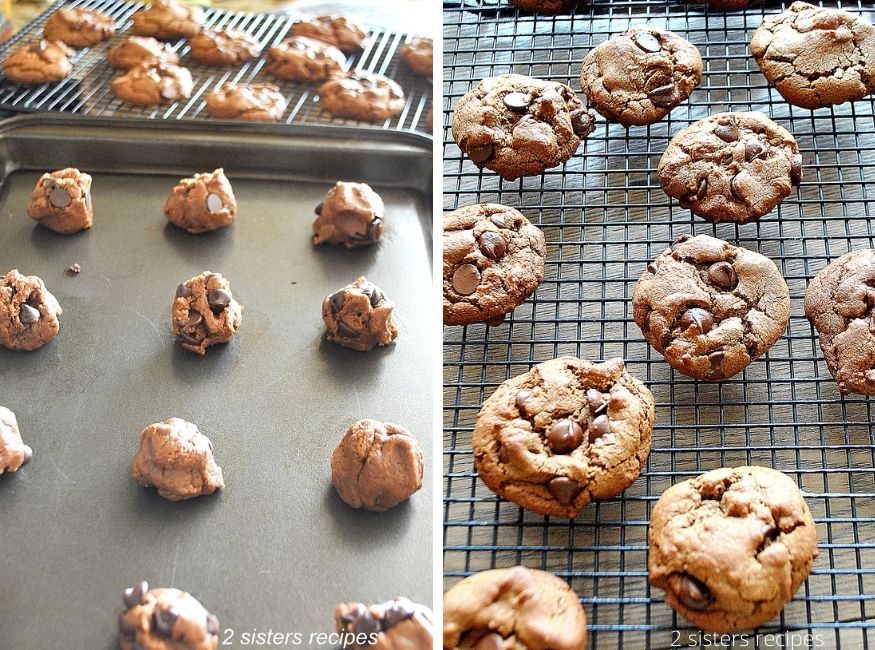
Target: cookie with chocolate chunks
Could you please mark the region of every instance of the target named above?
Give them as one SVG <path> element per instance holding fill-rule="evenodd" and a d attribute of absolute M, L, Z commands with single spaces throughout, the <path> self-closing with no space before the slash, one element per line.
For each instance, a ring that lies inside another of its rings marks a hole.
<path fill-rule="evenodd" d="M 137 105 L 166 105 L 191 96 L 193 82 L 191 74 L 188 69 L 169 62 L 170 58 L 164 58 L 156 62 L 146 62 L 135 65 L 112 80 L 111 91 L 122 101 Z"/>
<path fill-rule="evenodd" d="M 179 64 L 179 57 L 172 50 L 170 44 L 161 42 L 151 37 L 130 36 L 107 50 L 107 61 L 110 66 L 116 69 L 126 70 L 141 64 L 149 64 L 166 63 L 174 65 Z"/>
<path fill-rule="evenodd" d="M 405 105 L 405 96 L 401 87 L 393 80 L 383 75 L 359 70 L 352 70 L 347 72 L 338 72 L 331 75 L 318 89 L 320 107 L 333 116 L 373 122 L 382 121 L 401 113 Z"/>
<path fill-rule="evenodd" d="M 149 589 L 149 584 L 143 581 L 125 590 L 122 597 L 126 609 L 118 615 L 118 627 L 121 650 L 137 650 L 145 648 L 152 650 L 215 650 L 219 645 L 220 624 L 216 616 L 207 611 L 199 601 L 189 594 L 178 589 L 168 588 Z"/>
<path fill-rule="evenodd" d="M 331 45 L 346 53 L 355 53 L 364 49 L 368 42 L 367 32 L 364 27 L 343 16 L 319 16 L 297 22 L 291 27 L 290 36 L 301 36 L 318 40 Z"/>
<path fill-rule="evenodd" d="M 398 597 L 384 603 L 368 606 L 361 603 L 339 603 L 335 610 L 335 630 L 342 635 L 340 645 L 349 650 L 371 650 L 375 649 L 396 650 L 427 650 L 433 647 L 433 614 L 429 608 L 403 597 Z"/>
<path fill-rule="evenodd" d="M 92 176 L 72 167 L 42 174 L 31 194 L 27 210 L 28 215 L 42 226 L 62 234 L 72 234 L 92 227 L 93 220 L 93 211 L 91 195 Z"/>
<path fill-rule="evenodd" d="M 266 71 L 280 78 L 301 81 L 324 81 L 334 74 L 342 72 L 346 62 L 344 54 L 336 47 L 318 40 L 301 36 L 287 38 L 268 50 L 268 62 L 265 67 Z"/>
<path fill-rule="evenodd" d="M 229 66 L 242 64 L 259 56 L 262 49 L 259 43 L 247 33 L 237 30 L 204 29 L 189 40 L 191 57 L 196 61 L 205 65 L 216 66 Z"/>
<path fill-rule="evenodd" d="M 235 220 L 237 205 L 230 183 L 220 167 L 211 173 L 200 173 L 188 178 L 182 179 L 172 190 L 165 204 L 164 213 L 168 220 L 190 233 L 198 234 L 215 230 L 230 225 Z"/>
<path fill-rule="evenodd" d="M 272 84 L 250 83 L 241 83 L 237 84 L 226 82 L 221 87 L 210 92 L 207 98 L 207 110 L 212 117 L 235 120 L 276 122 L 281 118 L 287 106 L 285 98 L 277 86 Z"/>
<path fill-rule="evenodd" d="M 373 245 L 378 242 L 383 232 L 385 216 L 384 204 L 381 198 L 368 184 L 338 181 L 329 191 L 323 201 L 315 207 L 316 218 L 312 225 L 313 234 L 312 238 L 314 245 L 329 244 L 341 245 L 349 249 Z"/>
<path fill-rule="evenodd" d="M 360 276 L 351 284 L 326 297 L 322 305 L 322 315 L 327 331 L 328 340 L 359 351 L 369 351 L 375 347 L 388 345 L 393 342 L 398 335 L 398 330 L 392 319 L 394 303 L 388 299 L 380 288 L 369 282 L 364 276 Z"/>
<path fill-rule="evenodd" d="M 13 269 L 0 279 L 0 344 L 9 349 L 30 351 L 41 347 L 53 339 L 59 332 L 59 320 L 62 310 L 57 300 L 48 290 L 42 280 L 36 276 L 25 276 Z"/>
<path fill-rule="evenodd" d="M 113 18 L 102 12 L 90 9 L 61 7 L 54 12 L 46 21 L 43 32 L 44 39 L 51 41 L 61 41 L 74 48 L 90 47 L 102 42 L 114 35 L 116 30 Z"/>
<path fill-rule="evenodd" d="M 200 30 L 202 25 L 205 21 L 203 10 L 199 7 L 175 0 L 153 0 L 149 6 L 138 10 L 132 16 L 133 24 L 132 33 L 139 36 L 149 36 L 164 40 L 171 40 L 195 36 Z"/>
<path fill-rule="evenodd" d="M 177 286 L 171 314 L 173 332 L 184 349 L 203 355 L 211 345 L 228 343 L 239 329 L 242 322 L 242 307 L 233 297 L 229 282 L 220 274 L 206 271 Z"/>

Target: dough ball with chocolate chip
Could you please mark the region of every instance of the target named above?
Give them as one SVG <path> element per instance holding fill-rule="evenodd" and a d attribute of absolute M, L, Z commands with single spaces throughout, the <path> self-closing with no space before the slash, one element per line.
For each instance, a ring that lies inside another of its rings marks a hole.
<path fill-rule="evenodd" d="M 211 173 L 200 173 L 188 178 L 182 179 L 172 190 L 166 202 L 164 210 L 166 217 L 177 226 L 193 234 L 208 232 L 227 226 L 233 222 L 236 216 L 237 204 L 230 183 L 220 167 Z"/>
<path fill-rule="evenodd" d="M 233 297 L 228 280 L 219 274 L 206 271 L 178 285 L 172 308 L 172 329 L 183 348 L 204 355 L 207 347 L 218 344 L 228 343 L 239 329 L 242 321 L 242 307 Z"/>
<path fill-rule="evenodd" d="M 131 470 L 132 478 L 142 485 L 157 488 L 158 494 L 171 501 L 178 501 L 212 493 L 224 487 L 222 469 L 214 462 L 212 442 L 199 431 L 196 425 L 179 418 L 170 418 L 164 422 L 152 424 L 144 429 L 141 435 L 140 449 L 132 464 Z"/>
<path fill-rule="evenodd" d="M 327 338 L 334 342 L 359 351 L 368 351 L 377 346 L 383 346 L 392 343 L 398 335 L 398 330 L 392 320 L 394 305 L 377 286 L 367 281 L 362 275 L 354 282 L 324 299 L 322 307 L 322 314 L 327 330 Z"/>
<path fill-rule="evenodd" d="M 380 512 L 387 510 L 405 501 L 422 486 L 424 468 L 422 452 L 418 441 L 403 426 L 366 419 L 352 423 L 332 455 L 331 464 L 333 483 L 340 497 L 351 507 Z"/>
<path fill-rule="evenodd" d="M 383 232 L 384 204 L 380 196 L 366 183 L 340 182 L 336 183 L 315 210 L 317 217 L 313 223 L 313 244 L 339 244 L 349 248 L 356 248 L 371 245 L 378 241 Z"/>
<path fill-rule="evenodd" d="M 24 276 L 13 268 L 0 281 L 0 344 L 9 349 L 30 351 L 41 347 L 53 339 L 59 331 L 59 320 L 62 310 L 56 298 L 49 292 L 40 278 L 36 276 Z"/>
<path fill-rule="evenodd" d="M 206 610 L 199 601 L 189 594 L 180 590 L 171 588 L 150 588 L 144 580 L 125 590 L 122 597 L 126 608 L 118 617 L 120 643 L 122 650 L 136 650 L 140 649 L 159 650 L 216 650 L 219 644 L 220 625 L 217 617 Z"/>
<path fill-rule="evenodd" d="M 428 607 L 413 602 L 406 598 L 399 597 L 392 600 L 368 607 L 361 603 L 339 603 L 335 610 L 335 624 L 337 632 L 348 635 L 349 639 L 357 637 L 357 642 L 344 644 L 345 650 L 426 650 L 432 648 L 433 640 L 433 614 Z M 363 643 L 360 634 L 374 635 Z"/>
<path fill-rule="evenodd" d="M 38 181 L 31 195 L 27 210 L 28 215 L 43 226 L 61 234 L 71 234 L 90 228 L 93 222 L 93 213 L 91 195 L 92 176 L 72 167 L 43 174 Z"/>
<path fill-rule="evenodd" d="M 32 458 L 33 452 L 29 445 L 24 444 L 20 434 L 16 417 L 14 413 L 6 407 L 0 406 L 0 476 L 6 472 L 13 473 Z"/>

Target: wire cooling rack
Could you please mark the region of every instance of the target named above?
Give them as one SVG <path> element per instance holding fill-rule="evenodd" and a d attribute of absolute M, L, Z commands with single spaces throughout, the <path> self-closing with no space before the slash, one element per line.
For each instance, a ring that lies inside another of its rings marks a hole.
<path fill-rule="evenodd" d="M 425 119 L 431 105 L 431 81 L 413 74 L 397 55 L 400 47 L 411 40 L 411 35 L 371 29 L 367 47 L 361 54 L 348 56 L 347 68 L 380 73 L 397 81 L 404 90 L 407 102 L 399 115 L 377 124 L 334 117 L 320 109 L 317 92 L 319 84 L 281 80 L 265 71 L 267 49 L 283 40 L 298 16 L 205 9 L 205 26 L 243 31 L 255 38 L 264 49 L 261 57 L 239 66 L 215 67 L 199 64 L 188 55 L 189 47 L 185 38 L 171 43 L 172 48 L 180 57 L 180 64 L 191 71 L 194 83 L 192 98 L 161 107 L 142 107 L 122 102 L 110 92 L 111 80 L 119 73 L 106 64 L 106 49 L 130 35 L 131 15 L 146 4 L 121 2 L 117 0 L 75 0 L 71 2 L 57 2 L 0 48 L 0 62 L 24 43 L 41 38 L 44 22 L 60 6 L 85 7 L 99 10 L 111 16 L 116 22 L 117 32 L 113 38 L 94 47 L 77 51 L 71 76 L 61 82 L 34 86 L 15 84 L 0 75 L 0 110 L 15 112 L 58 111 L 89 115 L 178 120 L 210 119 L 205 109 L 207 95 L 225 82 L 244 83 L 271 83 L 278 86 L 286 99 L 288 107 L 281 121 L 290 124 L 327 124 L 430 133 Z"/>
<path fill-rule="evenodd" d="M 875 105 L 871 99 L 813 112 L 789 106 L 766 82 L 749 53 L 749 40 L 765 15 L 784 10 L 791 3 L 770 1 L 742 12 L 721 13 L 675 0 L 598 0 L 569 16 L 532 16 L 494 0 L 455 0 L 444 3 L 444 201 L 446 210 L 477 202 L 494 201 L 517 207 L 544 230 L 548 244 L 545 282 L 502 326 L 445 327 L 444 358 L 445 588 L 472 572 L 518 564 L 553 571 L 568 581 L 580 596 L 590 622 L 590 648 L 667 648 L 709 642 L 664 603 L 662 592 L 647 585 L 647 527 L 653 502 L 672 484 L 721 465 L 760 464 L 780 469 L 799 481 L 817 523 L 820 554 L 809 579 L 780 616 L 758 632 L 774 636 L 736 641 L 736 647 L 773 647 L 779 641 L 799 647 L 875 648 L 875 462 L 870 401 L 859 396 L 841 396 L 826 368 L 814 332 L 803 313 L 803 294 L 811 277 L 843 253 L 875 244 L 870 218 L 875 208 L 875 194 L 867 185 L 875 176 Z M 657 406 L 652 455 L 639 480 L 619 498 L 590 505 L 572 521 L 542 517 L 496 497 L 477 477 L 471 453 L 471 432 L 480 404 L 504 380 L 563 353 L 598 360 L 620 356 L 655 395 Z M 674 31 L 698 45 L 705 63 L 704 79 L 689 100 L 656 125 L 628 129 L 599 120 L 597 128 L 570 161 L 537 177 L 507 181 L 464 160 L 448 131 L 453 105 L 480 78 L 514 72 L 565 82 L 577 91 L 581 59 L 591 47 L 628 28 L 645 24 Z M 792 312 L 787 332 L 764 357 L 722 385 L 698 382 L 676 372 L 647 345 L 632 318 L 631 294 L 646 265 L 682 233 L 711 234 L 767 255 L 778 264 L 790 288 Z M 722 110 L 761 110 L 795 134 L 804 156 L 804 179 L 799 189 L 759 222 L 741 226 L 705 223 L 668 198 L 659 186 L 655 168 L 672 134 L 696 120 Z M 823 2 L 875 19 L 870 1 Z"/>

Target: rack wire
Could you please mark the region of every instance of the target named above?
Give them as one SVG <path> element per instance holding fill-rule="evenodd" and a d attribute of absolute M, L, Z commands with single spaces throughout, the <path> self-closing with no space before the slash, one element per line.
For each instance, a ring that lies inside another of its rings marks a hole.
<path fill-rule="evenodd" d="M 191 59 L 186 38 L 171 42 L 172 50 L 180 56 L 180 64 L 190 70 L 194 84 L 191 97 L 166 106 L 141 107 L 119 101 L 110 90 L 111 80 L 119 73 L 106 64 L 106 50 L 130 34 L 132 13 L 146 5 L 142 2 L 130 3 L 117 0 L 75 0 L 71 2 L 58 1 L 0 48 L 0 62 L 24 43 L 41 38 L 44 22 L 60 6 L 85 7 L 103 11 L 115 20 L 117 31 L 112 38 L 91 48 L 78 50 L 73 60 L 73 73 L 61 82 L 32 86 L 17 84 L 0 76 L 0 110 L 15 112 L 68 112 L 88 115 L 171 120 L 212 120 L 206 111 L 206 99 L 210 92 L 224 83 L 271 83 L 279 87 L 287 102 L 287 109 L 280 121 L 289 124 L 327 124 L 431 134 L 425 119 L 431 107 L 431 81 L 414 74 L 397 56 L 400 47 L 412 39 L 412 35 L 377 29 L 370 29 L 368 45 L 362 53 L 347 56 L 347 68 L 379 73 L 396 80 L 405 91 L 406 103 L 401 113 L 380 123 L 373 123 L 334 117 L 320 109 L 317 91 L 319 84 L 281 80 L 265 71 L 267 49 L 283 40 L 299 16 L 205 9 L 205 27 L 242 30 L 252 36 L 264 49 L 261 57 L 234 67 L 213 67 L 200 64 Z"/>
<path fill-rule="evenodd" d="M 517 207 L 544 230 L 548 244 L 545 282 L 503 324 L 444 328 L 444 567 L 446 588 L 475 571 L 518 564 L 553 571 L 575 588 L 588 615 L 591 648 L 667 648 L 706 643 L 700 633 L 664 603 L 662 592 L 647 585 L 647 528 L 652 505 L 669 485 L 722 465 L 761 464 L 784 471 L 799 482 L 817 523 L 820 553 L 810 577 L 777 619 L 757 632 L 807 647 L 875 648 L 875 449 L 871 401 L 858 395 L 841 396 L 824 364 L 815 333 L 803 314 L 803 294 L 812 276 L 843 253 L 875 244 L 871 221 L 875 199 L 867 181 L 875 176 L 875 103 L 871 98 L 814 112 L 790 106 L 766 83 L 749 52 L 750 37 L 765 15 L 783 11 L 791 3 L 770 1 L 744 11 L 724 13 L 676 0 L 597 0 L 569 15 L 541 16 L 519 12 L 502 0 L 445 0 L 444 5 L 444 209 L 490 201 Z M 503 381 L 562 353 L 598 360 L 620 356 L 655 395 L 657 406 L 652 454 L 639 480 L 619 498 L 590 505 L 573 520 L 543 517 L 498 498 L 476 477 L 471 450 L 471 432 L 480 404 Z M 489 171 L 481 171 L 462 156 L 449 131 L 453 105 L 481 78 L 511 72 L 562 81 L 577 89 L 580 64 L 588 49 L 626 29 L 644 24 L 674 31 L 699 46 L 705 65 L 703 81 L 688 101 L 656 125 L 627 129 L 599 118 L 597 128 L 568 162 L 537 177 L 506 181 Z M 792 309 L 788 330 L 767 354 L 737 376 L 720 384 L 698 382 L 676 372 L 647 345 L 632 318 L 631 294 L 646 265 L 682 233 L 710 234 L 758 251 L 775 261 L 790 286 Z M 710 224 L 693 216 L 661 191 L 655 168 L 671 136 L 692 122 L 722 110 L 760 110 L 793 132 L 804 155 L 804 182 L 774 212 L 748 225 Z M 824 2 L 875 20 L 869 0 Z M 735 647 L 768 647 L 751 638 Z"/>

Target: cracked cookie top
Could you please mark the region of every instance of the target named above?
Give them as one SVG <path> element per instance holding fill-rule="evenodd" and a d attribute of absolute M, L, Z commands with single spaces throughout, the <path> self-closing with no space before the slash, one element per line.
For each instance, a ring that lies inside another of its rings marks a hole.
<path fill-rule="evenodd" d="M 139 105 L 166 105 L 190 97 L 193 87 L 191 72 L 186 68 L 170 63 L 166 57 L 155 62 L 144 62 L 129 68 L 125 73 L 114 78 L 111 83 L 112 92 L 122 101 Z"/>
<path fill-rule="evenodd" d="M 605 499 L 617 496 L 634 482 L 649 454 L 654 417 L 654 400 L 649 390 L 626 371 L 624 361 L 618 358 L 598 364 L 569 356 L 554 359 L 537 365 L 527 372 L 503 382 L 481 407 L 472 437 L 475 464 L 484 483 L 498 494 L 540 514 L 572 517 L 593 499 Z"/>
<path fill-rule="evenodd" d="M 275 122 L 281 118 L 287 106 L 285 98 L 278 87 L 272 84 L 248 83 L 234 83 L 226 82 L 219 88 L 212 91 L 207 98 L 207 111 L 214 117 L 234 120 Z"/>
<path fill-rule="evenodd" d="M 3 73 L 8 79 L 16 83 L 29 84 L 36 84 L 60 81 L 68 76 L 72 70 L 72 64 L 70 58 L 76 55 L 74 51 L 61 41 L 40 40 L 31 42 L 18 48 L 6 58 L 2 65 Z"/>
<path fill-rule="evenodd" d="M 352 53 L 362 51 L 368 44 L 367 30 L 362 26 L 343 16 L 318 16 L 293 24 L 290 36 L 302 36 L 319 40 L 334 46 L 345 53 Z"/>
<path fill-rule="evenodd" d="M 764 76 L 789 103 L 805 108 L 815 109 L 860 99 L 875 91 L 875 28 L 861 17 L 841 10 L 819 7 L 803 2 L 794 2 L 785 12 L 767 17 L 753 35 L 751 51 Z"/>
<path fill-rule="evenodd" d="M 43 34 L 45 39 L 50 41 L 54 40 L 61 41 L 72 47 L 80 48 L 93 46 L 111 37 L 116 30 L 113 18 L 99 11 L 81 8 L 70 8 L 62 7 L 53 13 L 45 23 Z"/>
<path fill-rule="evenodd" d="M 736 374 L 768 350 L 783 335 L 789 321 L 790 303 L 788 287 L 773 261 L 757 253 L 706 235 L 693 236 L 683 235 L 647 267 L 636 285 L 633 295 L 633 317 L 649 344 L 662 354 L 671 366 L 689 376 L 706 381 L 720 381 Z"/>
<path fill-rule="evenodd" d="M 808 575 L 817 553 L 816 528 L 810 512 L 795 481 L 783 473 L 765 467 L 750 466 L 717 469 L 677 484 L 665 491 L 653 508 L 649 531 L 650 550 L 648 564 L 650 584 L 665 591 L 666 602 L 691 622 L 707 631 L 722 632 L 758 627 L 777 615 Z"/>
<path fill-rule="evenodd" d="M 213 66 L 228 66 L 240 64 L 258 57 L 262 50 L 258 41 L 246 32 L 235 30 L 204 29 L 189 40 L 191 57 L 200 63 Z"/>
<path fill-rule="evenodd" d="M 179 58 L 172 50 L 170 44 L 161 42 L 151 37 L 130 36 L 107 50 L 107 61 L 112 68 L 127 70 L 142 63 L 153 64 L 164 62 L 175 65 L 179 63 Z"/>
<path fill-rule="evenodd" d="M 400 86 L 393 80 L 383 75 L 364 71 L 352 71 L 333 73 L 318 89 L 320 105 L 327 112 L 336 117 L 342 117 L 367 121 L 381 121 L 399 114 L 405 106 L 405 95 Z"/>
<path fill-rule="evenodd" d="M 139 36 L 150 36 L 164 40 L 170 40 L 187 37 L 189 38 L 197 34 L 205 20 L 205 16 L 202 9 L 176 0 L 153 0 L 150 5 L 137 11 L 132 16 L 133 24 L 132 33 Z"/>

